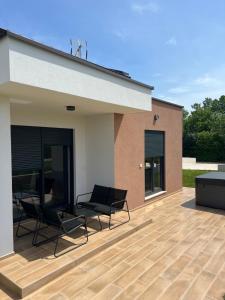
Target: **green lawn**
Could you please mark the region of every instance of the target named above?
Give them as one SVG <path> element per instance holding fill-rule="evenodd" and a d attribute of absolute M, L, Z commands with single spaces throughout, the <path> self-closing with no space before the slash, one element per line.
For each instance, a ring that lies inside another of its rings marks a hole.
<path fill-rule="evenodd" d="M 203 170 L 183 170 L 183 186 L 186 187 L 195 187 L 195 177 L 202 174 L 210 172 L 211 171 Z"/>

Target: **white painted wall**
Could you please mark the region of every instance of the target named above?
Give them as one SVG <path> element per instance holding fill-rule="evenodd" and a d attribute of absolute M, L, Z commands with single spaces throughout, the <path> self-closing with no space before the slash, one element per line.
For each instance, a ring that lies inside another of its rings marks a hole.
<path fill-rule="evenodd" d="M 183 157 L 182 160 L 182 169 L 187 170 L 205 170 L 218 171 L 218 163 L 212 163 L 196 162 L 196 158 Z"/>
<path fill-rule="evenodd" d="M 192 157 L 182 157 L 182 163 L 185 164 L 196 164 L 196 158 Z"/>
<path fill-rule="evenodd" d="M 9 100 L 4 98 L 0 97 L 0 213 L 0 257 L 4 256 L 13 252 L 13 235 L 12 200 L 12 188 L 11 165 L 11 150 L 10 127 L 10 107 Z"/>
<path fill-rule="evenodd" d="M 114 186 L 114 114 L 106 114 L 104 115 L 91 116 L 86 118 L 86 142 L 87 164 L 87 186 L 90 191 L 93 189 L 94 184 L 97 184 L 109 186 Z"/>
<path fill-rule="evenodd" d="M 1 40 L 0 45 L 0 84 L 7 82 L 10 80 L 9 67 L 9 45 L 8 40 L 9 39 L 5 38 Z"/>
<path fill-rule="evenodd" d="M 52 53 L 17 40 L 8 37 L 9 43 L 10 71 L 10 80 L 13 82 L 50 90 L 78 96 L 88 99 L 95 100 L 118 105 L 149 111 L 151 110 L 151 102 L 150 89 L 100 71 Z"/>

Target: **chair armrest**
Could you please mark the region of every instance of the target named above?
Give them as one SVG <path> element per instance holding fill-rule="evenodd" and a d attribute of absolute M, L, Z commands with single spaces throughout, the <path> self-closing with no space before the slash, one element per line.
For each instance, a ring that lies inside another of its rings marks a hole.
<path fill-rule="evenodd" d="M 122 200 L 116 201 L 111 203 L 110 206 L 110 210 L 111 212 L 112 208 L 120 210 L 121 209 L 123 209 L 125 202 L 128 208 L 127 201 L 128 200 L 124 199 Z M 121 208 L 116 206 L 117 204 L 121 204 L 119 203 L 123 203 L 123 206 Z"/>
<path fill-rule="evenodd" d="M 124 199 L 122 200 L 116 201 L 111 203 L 110 205 L 111 207 L 115 204 L 120 204 L 118 203 L 124 202 L 124 203 L 128 200 Z"/>
<path fill-rule="evenodd" d="M 86 192 L 88 193 L 79 194 L 77 195 L 76 200 L 76 204 L 77 204 L 80 197 L 87 195 L 92 194 L 92 192 Z"/>

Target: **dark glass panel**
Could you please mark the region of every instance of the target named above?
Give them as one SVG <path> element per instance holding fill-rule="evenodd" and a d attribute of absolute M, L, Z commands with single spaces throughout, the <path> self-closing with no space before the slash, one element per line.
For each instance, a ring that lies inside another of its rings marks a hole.
<path fill-rule="evenodd" d="M 145 134 L 145 194 L 146 196 L 162 191 L 164 188 L 164 132 L 148 131 L 146 129 Z"/>
<path fill-rule="evenodd" d="M 46 128 L 25 126 L 11 126 L 12 152 L 12 185 L 13 199 L 14 221 L 17 220 L 20 212 L 19 199 L 33 195 L 37 196 L 40 199 L 41 203 L 45 202 L 55 206 L 67 205 L 68 203 L 73 204 L 72 196 L 73 194 L 73 130 L 69 129 Z"/>
<path fill-rule="evenodd" d="M 44 199 L 44 204 L 57 207 L 63 205 L 63 206 L 68 203 L 67 198 L 68 183 L 65 180 L 65 172 L 67 172 L 67 167 L 65 164 L 66 147 L 59 145 L 45 145 L 44 150 L 45 155 L 44 160 L 44 184 L 45 188 Z"/>

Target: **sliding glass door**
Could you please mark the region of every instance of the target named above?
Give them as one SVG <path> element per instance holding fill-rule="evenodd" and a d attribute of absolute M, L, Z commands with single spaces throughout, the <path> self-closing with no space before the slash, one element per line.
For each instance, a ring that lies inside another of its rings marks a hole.
<path fill-rule="evenodd" d="M 159 192 L 164 190 L 164 132 L 146 130 L 145 133 L 145 197 Z"/>
<path fill-rule="evenodd" d="M 11 126 L 12 152 L 12 182 L 14 205 L 14 220 L 18 219 L 19 210 L 18 199 L 25 198 L 31 196 L 39 200 L 41 204 L 54 206 L 55 207 L 72 205 L 74 192 L 73 187 L 73 131 L 69 129 L 43 128 L 39 127 L 17 126 Z"/>

